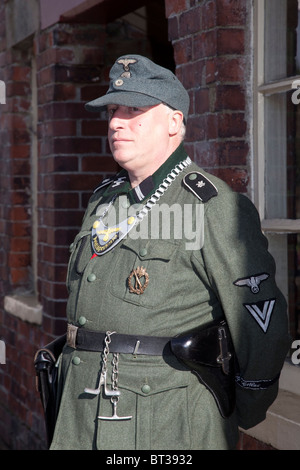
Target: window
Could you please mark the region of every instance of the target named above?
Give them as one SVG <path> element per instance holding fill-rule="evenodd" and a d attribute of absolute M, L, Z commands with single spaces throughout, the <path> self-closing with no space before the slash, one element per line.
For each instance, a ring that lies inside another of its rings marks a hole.
<path fill-rule="evenodd" d="M 289 304 L 289 318 L 290 332 L 294 339 L 300 338 L 300 186 L 300 104 L 295 104 L 296 80 L 300 80 L 300 33 L 299 9 L 298 0 L 255 0 L 255 23 L 256 29 L 254 49 L 255 61 L 255 101 L 254 124 L 255 147 L 254 152 L 254 199 L 262 220 L 262 227 L 269 240 L 270 250 L 276 260 L 277 268 L 277 281 Z"/>
<path fill-rule="evenodd" d="M 254 202 L 259 211 L 262 222 L 262 227 L 269 241 L 269 248 L 275 259 L 277 267 L 277 281 L 288 302 L 289 328 L 297 349 L 291 348 L 290 355 L 283 368 L 279 381 L 280 388 L 278 396 L 268 412 L 266 420 L 245 433 L 282 450 L 298 450 L 300 443 L 299 437 L 300 415 L 294 411 L 299 409 L 300 399 L 299 384 L 300 378 L 299 355 L 300 321 L 300 152 L 300 89 L 293 89 L 298 79 L 300 84 L 300 23 L 298 19 L 300 8 L 300 0 L 279 0 L 254 0 L 253 26 L 254 38 L 254 71 L 253 154 L 253 180 Z"/>

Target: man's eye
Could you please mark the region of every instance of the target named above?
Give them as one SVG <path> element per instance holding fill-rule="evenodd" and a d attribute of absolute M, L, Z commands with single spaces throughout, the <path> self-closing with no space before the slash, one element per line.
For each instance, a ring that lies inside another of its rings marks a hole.
<path fill-rule="evenodd" d="M 115 112 L 117 108 L 109 108 L 107 111 L 108 118 L 110 118 L 114 115 L 114 111 Z"/>

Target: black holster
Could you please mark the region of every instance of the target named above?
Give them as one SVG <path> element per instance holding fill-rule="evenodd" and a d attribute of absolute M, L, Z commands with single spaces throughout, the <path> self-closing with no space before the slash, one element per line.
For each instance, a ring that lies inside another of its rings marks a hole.
<path fill-rule="evenodd" d="M 206 326 L 171 339 L 171 349 L 176 358 L 195 373 L 199 380 L 213 395 L 222 416 L 227 419 L 232 413 L 235 406 L 235 358 L 233 345 L 228 326 L 225 320 L 220 321 L 215 321 Z"/>
<path fill-rule="evenodd" d="M 66 335 L 63 335 L 44 347 L 37 351 L 34 358 L 34 364 L 37 377 L 36 386 L 40 396 L 44 412 L 48 447 L 50 446 L 53 436 L 56 421 L 57 395 L 57 379 L 58 371 L 55 365 L 66 341 Z"/>

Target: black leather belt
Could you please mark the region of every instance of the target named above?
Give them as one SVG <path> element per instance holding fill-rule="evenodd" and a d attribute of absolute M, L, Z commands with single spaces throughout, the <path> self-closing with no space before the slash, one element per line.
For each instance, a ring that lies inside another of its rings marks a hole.
<path fill-rule="evenodd" d="M 109 351 L 113 353 L 123 353 L 137 355 L 155 355 L 170 354 L 169 343 L 172 337 L 154 337 L 150 336 L 128 335 L 115 333 L 110 336 Z M 97 352 L 102 352 L 104 348 L 104 341 L 106 336 L 106 332 L 97 332 L 84 329 L 68 323 L 67 336 L 67 345 L 75 349 Z"/>

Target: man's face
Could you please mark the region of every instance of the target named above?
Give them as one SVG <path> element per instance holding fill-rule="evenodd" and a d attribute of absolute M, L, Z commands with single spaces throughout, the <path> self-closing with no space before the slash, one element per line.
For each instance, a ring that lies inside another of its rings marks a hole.
<path fill-rule="evenodd" d="M 139 107 L 139 108 L 115 105 L 108 105 L 109 126 L 108 133 L 108 137 L 110 148 L 116 162 L 128 171 L 141 174 L 145 172 L 145 177 L 151 174 L 168 158 L 169 132 L 170 115 L 164 105 L 160 104 L 152 107 Z"/>

